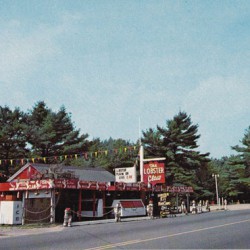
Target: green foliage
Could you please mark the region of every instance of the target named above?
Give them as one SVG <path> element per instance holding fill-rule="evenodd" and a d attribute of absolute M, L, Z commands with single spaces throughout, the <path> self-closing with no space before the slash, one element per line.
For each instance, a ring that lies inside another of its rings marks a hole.
<path fill-rule="evenodd" d="M 66 111 L 63 106 L 58 112 L 53 112 L 47 108 L 44 102 L 39 102 L 28 114 L 28 122 L 26 127 L 27 141 L 31 146 L 32 154 L 44 157 L 66 154 L 72 154 L 81 150 L 83 151 L 87 149 L 89 142 L 86 140 L 88 136 L 87 134 L 80 135 L 80 130 L 76 130 L 73 125 L 70 115 Z"/>
<path fill-rule="evenodd" d="M 249 201 L 250 193 L 250 126 L 246 131 L 243 138 L 241 142 L 242 144 L 241 146 L 237 145 L 232 147 L 238 154 L 234 157 L 231 157 L 229 160 L 230 169 L 229 173 L 231 192 L 230 194 L 238 199 L 248 199 Z"/>
<path fill-rule="evenodd" d="M 122 167 L 133 166 L 135 160 L 137 156 L 137 152 L 131 149 L 133 145 L 129 142 L 121 139 L 115 140 L 111 138 L 102 142 L 100 139 L 87 140 L 88 136 L 87 134 L 80 135 L 80 130 L 76 130 L 71 120 L 70 114 L 67 113 L 65 108 L 61 107 L 58 112 L 54 112 L 47 107 L 45 103 L 41 101 L 36 104 L 33 109 L 25 113 L 19 111 L 19 109 L 11 110 L 7 107 L 0 107 L 0 155 L 1 159 L 7 159 L 8 164 L 4 166 L 6 171 L 1 171 L 9 176 L 9 167 L 10 159 L 27 158 L 46 157 L 47 163 L 54 163 L 54 156 L 81 154 L 87 153 L 87 158 L 83 157 L 71 158 L 63 158 L 64 164 L 70 164 L 83 167 L 103 167 L 111 171 L 117 167 Z M 12 170 L 17 170 L 18 165 L 14 166 L 16 161 L 12 164 Z M 5 175 L 1 175 L 0 181 L 5 178 Z M 5 161 L 3 161 L 1 166 L 3 167 Z"/>
<path fill-rule="evenodd" d="M 231 201 L 231 200 L 235 201 L 239 200 L 243 201 L 244 200 L 249 202 L 250 192 L 250 179 L 247 173 L 244 158 L 242 154 L 237 155 L 228 157 L 224 157 L 220 159 L 212 159 L 209 170 L 211 174 L 214 173 L 219 174 L 218 181 L 219 196 L 226 198 Z M 209 189 L 214 190 L 214 200 L 215 198 L 215 183 L 213 178 L 213 182 Z"/>
<path fill-rule="evenodd" d="M 134 164 L 137 157 L 137 150 L 133 150 L 134 146 L 128 141 L 121 139 L 114 139 L 110 138 L 107 140 L 102 141 L 98 138 L 92 140 L 89 147 L 89 151 L 87 154 L 87 158 L 83 156 L 83 157 L 76 159 L 68 159 L 68 163 L 75 166 L 84 167 L 100 167 L 104 168 L 114 174 L 114 169 L 122 167 L 132 167 Z"/>
<path fill-rule="evenodd" d="M 166 179 L 167 185 L 182 185 L 193 186 L 196 192 L 202 194 L 202 190 L 204 190 L 204 185 L 206 178 L 206 165 L 209 159 L 207 158 L 208 154 L 201 154 L 193 149 L 198 148 L 197 141 L 201 135 L 197 135 L 198 129 L 198 125 L 193 125 L 189 116 L 184 112 L 180 112 L 171 120 L 167 120 L 166 124 L 166 128 L 158 126 L 156 129 L 150 129 L 143 133 L 143 137 L 142 141 L 144 145 L 147 155 L 154 156 L 166 157 L 165 165 L 166 169 Z"/>
<path fill-rule="evenodd" d="M 26 140 L 24 131 L 25 129 L 25 122 L 26 118 L 24 114 L 17 108 L 13 111 L 9 109 L 10 108 L 6 107 L 0 107 L 0 159 L 13 159 L 27 156 L 28 150 L 26 147 Z M 1 162 L 4 166 L 4 171 L 6 175 L 10 175 L 9 163 Z"/>
<path fill-rule="evenodd" d="M 0 178 L 0 182 L 5 181 L 7 177 L 19 168 L 20 164 L 15 163 L 10 165 L 10 159 L 20 159 L 32 157 L 46 157 L 53 160 L 53 156 L 72 155 L 82 153 L 87 153 L 87 157 L 70 158 L 64 159 L 64 164 L 75 165 L 81 167 L 102 167 L 112 172 L 117 167 L 132 167 L 138 159 L 138 150 L 130 150 L 134 144 L 122 139 L 110 139 L 102 141 L 98 138 L 92 140 L 88 140 L 88 134 L 80 134 L 80 131 L 75 128 L 70 115 L 63 106 L 58 112 L 54 112 L 46 106 L 45 102 L 38 102 L 32 109 L 26 113 L 22 112 L 16 107 L 13 111 L 7 107 L 0 107 L 0 156 L 1 160 Z M 192 186 L 195 191 L 194 198 L 205 199 L 215 199 L 215 183 L 212 173 L 219 174 L 218 180 L 219 194 L 220 197 L 236 200 L 249 200 L 250 194 L 250 126 L 246 131 L 240 145 L 232 147 L 237 153 L 237 155 L 218 159 L 208 159 L 208 154 L 202 154 L 197 151 L 198 146 L 196 141 L 201 137 L 198 133 L 198 125 L 192 124 L 191 119 L 185 112 L 180 112 L 172 119 L 166 121 L 166 127 L 162 127 L 158 126 L 154 129 L 150 128 L 143 132 L 143 136 L 142 141 L 144 145 L 146 157 L 166 157 L 165 165 L 166 167 L 166 177 L 167 185 L 183 185 Z"/>

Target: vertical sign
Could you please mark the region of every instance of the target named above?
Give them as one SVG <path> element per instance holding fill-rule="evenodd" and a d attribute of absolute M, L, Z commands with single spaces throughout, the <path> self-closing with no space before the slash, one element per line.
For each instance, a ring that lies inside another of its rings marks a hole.
<path fill-rule="evenodd" d="M 165 168 L 164 163 L 160 163 L 156 161 L 157 162 L 149 162 L 148 164 L 144 164 L 143 169 L 143 182 L 152 184 L 153 185 L 157 184 L 158 183 L 165 183 Z"/>
<path fill-rule="evenodd" d="M 13 204 L 13 224 L 21 224 L 22 222 L 22 202 L 18 201 L 14 201 Z"/>

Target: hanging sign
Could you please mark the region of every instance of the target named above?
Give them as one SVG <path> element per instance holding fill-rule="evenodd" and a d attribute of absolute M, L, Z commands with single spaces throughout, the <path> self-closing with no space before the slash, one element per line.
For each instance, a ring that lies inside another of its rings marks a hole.
<path fill-rule="evenodd" d="M 157 162 L 150 162 L 146 164 L 143 165 L 143 182 L 148 183 L 149 183 L 154 186 L 155 184 L 160 183 L 165 183 L 165 167 L 164 163 L 160 163 L 156 161 Z"/>

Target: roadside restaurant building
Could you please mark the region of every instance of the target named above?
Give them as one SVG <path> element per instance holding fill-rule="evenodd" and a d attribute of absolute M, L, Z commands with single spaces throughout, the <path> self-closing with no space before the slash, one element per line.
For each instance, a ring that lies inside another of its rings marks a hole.
<path fill-rule="evenodd" d="M 135 200 L 141 200 L 146 205 L 150 196 L 156 193 L 166 192 L 188 194 L 194 191 L 191 187 L 169 187 L 165 185 L 159 185 L 151 186 L 146 183 L 142 182 L 131 183 L 117 182 L 113 174 L 102 168 L 83 168 L 71 166 L 55 165 L 32 163 L 27 163 L 4 183 L 0 183 L 0 224 L 14 224 L 43 223 L 47 222 L 54 223 L 63 221 L 64 213 L 65 208 L 70 208 L 72 212 L 73 220 L 79 220 L 111 218 L 113 209 L 112 205 L 115 200 L 120 200 L 127 199 L 126 204 L 128 208 L 136 204 L 140 204 Z"/>

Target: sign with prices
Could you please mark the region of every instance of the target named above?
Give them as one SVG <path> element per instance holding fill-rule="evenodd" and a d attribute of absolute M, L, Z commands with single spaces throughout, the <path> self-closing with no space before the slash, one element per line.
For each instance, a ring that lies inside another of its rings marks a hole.
<path fill-rule="evenodd" d="M 136 181 L 136 168 L 134 167 L 131 167 L 127 168 L 116 168 L 115 171 L 115 181 L 118 182 L 131 183 L 135 183 Z"/>

